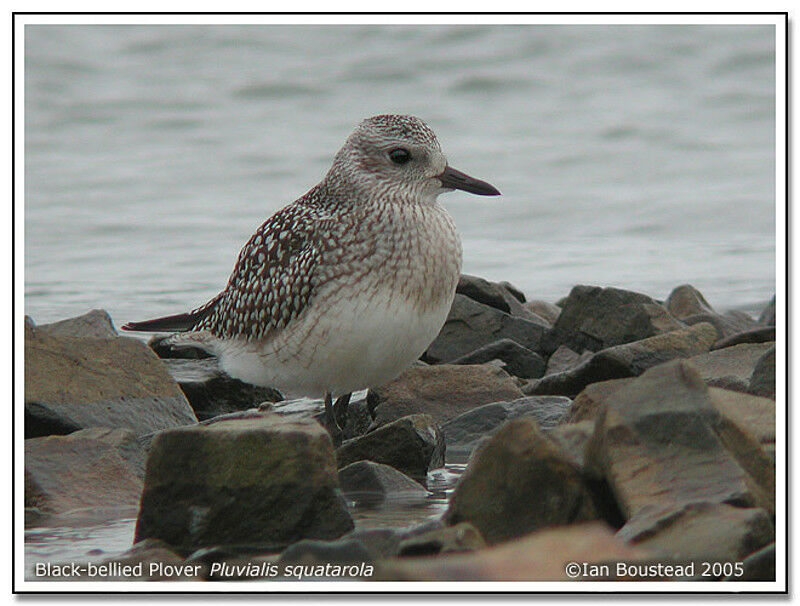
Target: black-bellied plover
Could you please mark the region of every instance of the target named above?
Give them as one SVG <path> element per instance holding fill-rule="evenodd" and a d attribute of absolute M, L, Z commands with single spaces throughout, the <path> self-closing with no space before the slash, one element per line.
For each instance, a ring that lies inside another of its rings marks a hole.
<path fill-rule="evenodd" d="M 434 132 L 419 118 L 401 115 L 380 115 L 362 121 L 340 149 L 324 179 L 309 192 L 268 218 L 243 247 L 225 289 L 203 306 L 187 313 L 124 325 L 124 331 L 176 332 L 165 341 L 175 347 L 196 345 L 218 355 L 221 368 L 231 376 L 252 384 L 274 387 L 291 396 L 325 397 L 325 422 L 337 442 L 351 392 L 388 383 L 413 364 L 437 336 L 449 313 L 461 269 L 463 249 L 452 218 L 437 201 L 438 194 L 457 189 L 481 195 L 500 195 L 494 187 L 449 167 Z"/>

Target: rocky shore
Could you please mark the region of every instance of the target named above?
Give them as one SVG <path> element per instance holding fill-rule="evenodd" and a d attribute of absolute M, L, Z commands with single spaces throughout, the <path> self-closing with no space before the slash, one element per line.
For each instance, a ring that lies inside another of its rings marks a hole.
<path fill-rule="evenodd" d="M 119 336 L 105 311 L 46 325 L 25 324 L 25 518 L 28 528 L 56 523 L 87 509 L 110 520 L 136 516 L 135 543 L 128 552 L 103 560 L 115 580 L 257 580 L 309 578 L 339 580 L 773 580 L 775 576 L 775 298 L 757 319 L 741 312 L 717 313 L 693 286 L 678 286 L 663 301 L 617 288 L 577 286 L 558 303 L 530 300 L 514 286 L 464 275 L 445 326 L 416 365 L 387 385 L 353 397 L 344 426 L 345 441 L 337 449 L 319 422 L 324 403 L 314 400 L 285 400 L 277 390 L 256 388 L 226 376 L 208 355 Z M 353 509 L 398 499 L 412 507 L 430 497 L 429 477 L 447 463 L 467 464 L 442 516 L 415 526 L 361 528 Z M 566 564 L 582 562 L 577 572 Z"/>

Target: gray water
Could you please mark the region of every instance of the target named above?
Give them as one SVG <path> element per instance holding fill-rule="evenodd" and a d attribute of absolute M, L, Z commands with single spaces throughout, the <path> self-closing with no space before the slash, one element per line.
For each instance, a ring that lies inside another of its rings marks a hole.
<path fill-rule="evenodd" d="M 464 240 L 464 272 L 514 283 L 531 297 L 555 301 L 577 283 L 619 286 L 664 298 L 675 285 L 691 282 L 717 307 L 756 310 L 775 293 L 774 33 L 771 26 L 27 26 L 25 33 L 25 311 L 42 323 L 100 308 L 108 309 L 116 323 L 186 310 L 207 300 L 223 287 L 241 245 L 266 217 L 307 190 L 323 176 L 335 152 L 359 119 L 379 113 L 409 112 L 424 118 L 437 133 L 452 166 L 495 184 L 505 195 L 490 199 L 457 192 L 442 197 Z"/>

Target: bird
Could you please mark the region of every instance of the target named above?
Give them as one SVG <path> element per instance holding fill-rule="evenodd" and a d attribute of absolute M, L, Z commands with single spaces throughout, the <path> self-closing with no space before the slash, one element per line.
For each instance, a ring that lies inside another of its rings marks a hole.
<path fill-rule="evenodd" d="M 276 388 L 285 396 L 325 398 L 324 423 L 336 445 L 340 444 L 351 392 L 384 386 L 414 364 L 438 335 L 451 308 L 462 267 L 462 244 L 453 219 L 437 199 L 443 193 L 458 190 L 484 196 L 501 195 L 495 187 L 449 166 L 434 131 L 417 116 L 384 114 L 361 120 L 334 157 L 326 176 L 306 193 L 269 217 L 242 247 L 225 288 L 206 303 L 189 312 L 123 325 L 125 331 L 173 333 L 162 342 L 175 348 L 196 346 L 218 357 L 221 369 L 232 377 L 251 384 Z"/>

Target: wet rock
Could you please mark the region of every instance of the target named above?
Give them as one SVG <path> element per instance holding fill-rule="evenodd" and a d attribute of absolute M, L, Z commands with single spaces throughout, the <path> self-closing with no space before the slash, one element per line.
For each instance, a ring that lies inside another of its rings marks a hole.
<path fill-rule="evenodd" d="M 743 431 L 750 433 L 774 462 L 775 454 L 776 424 L 775 413 L 775 400 L 718 388 L 709 388 L 709 395 L 712 404 L 720 413 Z"/>
<path fill-rule="evenodd" d="M 397 554 L 400 543 L 403 539 L 403 533 L 398 530 L 390 528 L 358 528 L 343 536 L 340 540 L 358 540 L 365 548 L 372 559 L 379 559 L 393 557 Z"/>
<path fill-rule="evenodd" d="M 94 309 L 84 315 L 38 326 L 37 329 L 52 336 L 60 337 L 116 338 L 118 334 L 108 313 L 104 310 Z"/>
<path fill-rule="evenodd" d="M 509 339 L 534 352 L 538 352 L 541 339 L 548 326 L 544 322 L 540 323 L 521 317 L 516 317 L 490 306 L 480 303 L 460 294 L 456 294 L 454 301 L 444 326 L 424 355 L 424 361 L 431 363 L 439 363 L 458 358 L 482 347 L 503 339 Z"/>
<path fill-rule="evenodd" d="M 775 374 L 776 376 L 775 363 L 775 346 L 765 351 L 757 361 L 748 382 L 747 391 L 752 394 L 769 398 L 774 400 L 776 397 Z"/>
<path fill-rule="evenodd" d="M 339 468 L 343 468 L 357 461 L 367 460 L 391 466 L 414 479 L 425 482 L 428 470 L 444 466 L 445 442 L 440 430 L 431 416 L 426 414 L 417 414 L 407 416 L 377 428 L 360 437 L 345 441 L 335 452 Z"/>
<path fill-rule="evenodd" d="M 580 355 L 562 344 L 548 359 L 545 375 L 555 374 L 571 370 L 579 365 L 591 357 L 592 352 L 585 351 Z"/>
<path fill-rule="evenodd" d="M 424 486 L 399 471 L 391 466 L 367 460 L 360 460 L 343 467 L 339 472 L 339 478 L 342 491 L 349 497 L 364 505 L 376 505 L 387 499 L 408 501 L 413 500 L 425 500 L 430 494 Z"/>
<path fill-rule="evenodd" d="M 447 447 L 447 459 L 453 461 L 465 461 L 483 438 L 494 434 L 506 421 L 521 417 L 530 417 L 535 419 L 543 430 L 554 427 L 564 420 L 571 404 L 568 398 L 557 396 L 529 396 L 509 402 L 496 402 L 477 407 L 450 420 L 441 425 Z"/>
<path fill-rule="evenodd" d="M 573 423 L 563 424 L 553 428 L 547 432 L 547 436 L 560 447 L 561 451 L 576 468 L 582 469 L 584 465 L 584 457 L 586 448 L 594 432 L 594 420 L 586 420 Z"/>
<path fill-rule="evenodd" d="M 188 346 L 175 347 L 165 342 L 169 339 L 170 335 L 155 335 L 148 340 L 148 345 L 160 359 L 204 359 L 213 358 L 214 356 L 201 348 Z"/>
<path fill-rule="evenodd" d="M 608 398 L 624 385 L 633 380 L 629 378 L 627 379 L 616 379 L 589 384 L 575 397 L 567 419 L 567 423 L 575 423 L 587 420 L 594 420 L 604 405 Z"/>
<path fill-rule="evenodd" d="M 714 344 L 711 349 L 714 350 L 721 349 L 737 345 L 751 343 L 757 343 L 774 342 L 776 338 L 776 331 L 774 327 L 761 327 L 737 333 L 729 337 L 721 339 Z"/>
<path fill-rule="evenodd" d="M 343 537 L 334 541 L 311 540 L 305 539 L 293 544 L 282 552 L 278 561 L 281 566 L 293 564 L 313 565 L 322 564 L 358 564 L 372 561 L 372 556 L 360 540 Z"/>
<path fill-rule="evenodd" d="M 197 422 L 195 416 L 186 399 L 161 362 L 141 341 L 123 337 L 105 338 L 58 337 L 36 328 L 25 326 L 25 437 L 34 437 L 53 434 L 66 434 L 87 427 L 114 427 L 127 428 L 138 434 Z"/>
<path fill-rule="evenodd" d="M 198 420 L 205 420 L 225 413 L 249 409 L 265 401 L 276 402 L 284 399 L 278 390 L 267 387 L 260 387 L 232 378 L 220 369 L 216 358 L 198 360 L 170 359 L 163 360 L 171 375 L 178 384 L 195 412 Z"/>
<path fill-rule="evenodd" d="M 393 381 L 379 388 L 370 391 L 369 402 L 374 416 L 373 427 L 377 427 L 411 414 L 422 413 L 430 414 L 436 422 L 443 422 L 477 406 L 498 401 L 511 401 L 524 396 L 514 379 L 501 369 L 487 365 L 440 365 L 436 366 L 412 368 Z"/>
<path fill-rule="evenodd" d="M 767 350 L 775 345 L 771 343 L 761 344 L 741 344 L 693 356 L 688 360 L 695 368 L 704 381 L 711 385 L 744 392 L 748 391 L 749 382 L 758 361 Z"/>
<path fill-rule="evenodd" d="M 347 409 L 347 414 L 344 423 L 341 427 L 345 440 L 366 434 L 372 423 L 373 419 L 367 399 L 367 392 L 364 390 L 353 393 Z M 313 419 L 324 426 L 325 410 L 323 399 L 299 398 L 291 400 L 285 400 L 271 404 L 261 403 L 260 408 L 270 405 L 270 410 L 289 419 Z"/>
<path fill-rule="evenodd" d="M 674 288 L 664 303 L 666 308 L 675 318 L 682 319 L 699 314 L 715 314 L 714 310 L 699 290 L 688 284 Z"/>
<path fill-rule="evenodd" d="M 133 433 L 125 429 L 91 428 L 78 431 L 66 436 L 48 436 L 25 440 L 25 507 L 37 507 L 44 514 L 60 514 L 89 509 L 96 515 L 106 512 L 108 517 L 124 517 L 135 512 L 142 489 L 142 464 L 144 456 Z"/>
<path fill-rule="evenodd" d="M 610 562 L 642 563 L 647 561 L 651 554 L 640 548 L 630 546 L 614 536 L 610 529 L 601 523 L 567 525 L 538 531 L 521 538 L 474 552 L 458 554 L 449 554 L 433 558 L 426 556 L 385 561 L 376 570 L 375 580 L 464 581 L 561 581 L 576 580 L 566 575 L 567 563 L 606 564 Z M 609 579 L 613 579 L 615 566 L 611 566 Z"/>
<path fill-rule="evenodd" d="M 776 296 L 774 295 L 769 304 L 765 308 L 760 315 L 758 319 L 758 323 L 765 326 L 776 326 Z"/>
<path fill-rule="evenodd" d="M 523 307 L 529 311 L 542 318 L 551 325 L 555 324 L 561 312 L 561 308 L 554 304 L 541 300 L 532 300 L 523 304 Z"/>
<path fill-rule="evenodd" d="M 591 474 L 607 482 L 625 519 L 630 519 L 653 508 L 677 507 L 686 503 L 705 501 L 746 507 L 762 505 L 763 494 L 754 488 L 752 479 L 725 447 L 729 445 L 719 434 L 722 417 L 710 402 L 707 386 L 689 364 L 681 361 L 674 361 L 649 370 L 640 377 L 624 385 L 608 399 L 597 420 L 594 434 L 587 449 L 585 467 Z"/>
<path fill-rule="evenodd" d="M 407 557 L 467 552 L 483 548 L 487 545 L 478 530 L 471 524 L 465 522 L 448 527 L 433 530 L 404 539 L 398 547 L 398 555 Z"/>
<path fill-rule="evenodd" d="M 561 345 L 565 345 L 574 351 L 597 351 L 643 339 L 683 328 L 682 324 L 653 299 L 643 294 L 618 289 L 587 286 L 576 286 L 572 290 L 553 328 L 547 332 L 542 340 L 542 352 L 549 355 Z"/>
<path fill-rule="evenodd" d="M 563 525 L 597 518 L 592 498 L 577 469 L 541 431 L 533 419 L 517 419 L 508 422 L 472 457 L 451 498 L 445 519 L 450 526 L 465 521 L 471 523 L 480 531 L 487 543 L 493 544 L 514 538 L 543 527 Z"/>
<path fill-rule="evenodd" d="M 537 378 L 543 375 L 545 368 L 545 363 L 542 357 L 509 339 L 502 339 L 448 362 L 455 365 L 467 365 L 480 364 L 496 360 L 500 360 L 504 363 L 503 368 L 510 374 L 523 378 Z"/>
<path fill-rule="evenodd" d="M 273 414 L 269 418 L 227 421 L 204 426 L 183 427 L 162 432 L 153 439 L 147 464 L 147 473 L 136 530 L 136 541 L 151 537 L 160 538 L 183 554 L 214 545 L 258 544 L 286 546 L 303 538 L 331 540 L 352 529 L 353 524 L 340 491 L 331 441 L 324 429 L 313 421 L 291 421 Z"/>
<path fill-rule="evenodd" d="M 735 574 L 723 579 L 727 581 L 775 581 L 776 577 L 775 570 L 775 542 L 749 555 L 742 561 L 743 567 L 743 572 L 742 576 Z"/>
<path fill-rule="evenodd" d="M 662 334 L 635 342 L 609 348 L 596 353 L 584 362 L 571 370 L 532 381 L 523 389 L 527 395 L 564 395 L 573 398 L 591 383 L 638 376 L 647 369 L 677 358 L 687 358 L 706 352 L 718 337 L 717 331 L 710 324 L 699 324 L 691 327 Z"/>
<path fill-rule="evenodd" d="M 652 552 L 679 561 L 697 561 L 736 562 L 774 540 L 775 532 L 767 512 L 759 508 L 740 508 L 718 503 L 688 503 L 673 508 L 669 506 L 640 513 L 620 529 L 617 536 Z"/>

